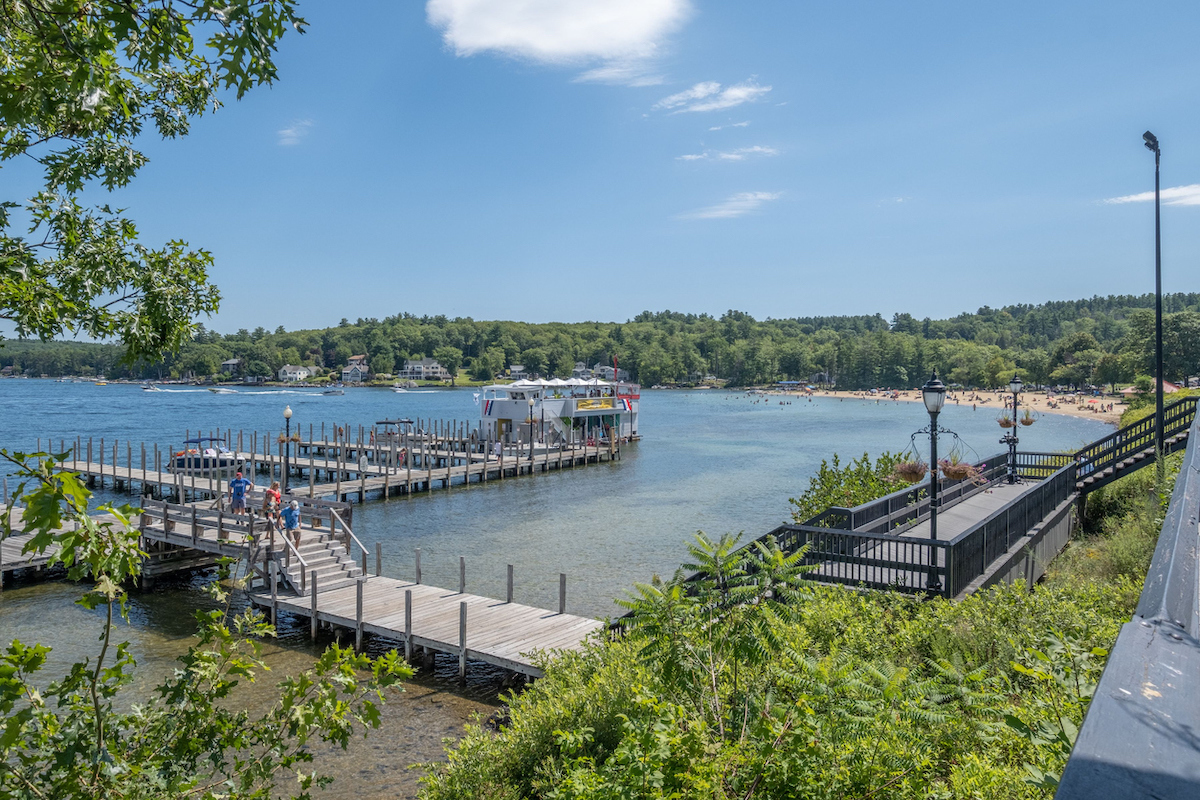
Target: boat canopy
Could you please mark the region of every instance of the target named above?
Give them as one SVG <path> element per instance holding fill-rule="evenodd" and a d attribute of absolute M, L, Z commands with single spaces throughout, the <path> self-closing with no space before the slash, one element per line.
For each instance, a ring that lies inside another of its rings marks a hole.
<path fill-rule="evenodd" d="M 617 384 L 597 379 L 561 379 L 555 378 L 546 380 L 530 380 L 524 379 L 506 384 L 497 384 L 486 386 L 483 390 L 513 390 L 564 387 L 611 387 Z"/>
<path fill-rule="evenodd" d="M 201 444 L 207 442 L 217 442 L 222 443 L 225 441 L 224 437 L 210 436 L 206 436 L 202 437 L 197 437 L 183 440 L 183 444 Z"/>

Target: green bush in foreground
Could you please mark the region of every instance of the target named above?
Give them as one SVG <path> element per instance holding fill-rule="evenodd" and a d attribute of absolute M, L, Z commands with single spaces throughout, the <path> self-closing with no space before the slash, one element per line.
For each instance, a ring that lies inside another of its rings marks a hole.
<path fill-rule="evenodd" d="M 1140 473 L 1113 484 L 1101 533 L 1087 542 L 1091 558 L 1071 552 L 1033 592 L 1020 585 L 988 589 L 957 603 L 805 582 L 799 560 L 767 545 L 738 552 L 732 539 L 698 537 L 685 570 L 703 572 L 702 580 L 687 582 L 682 569 L 671 581 L 642 585 L 626 604 L 632 613 L 624 635 L 545 663 L 546 676 L 525 692 L 508 697 L 511 724 L 497 735 L 472 725 L 443 765 L 431 765 L 422 794 L 428 800 L 459 798 L 577 800 L 648 798 L 1049 798 L 1070 751 L 1110 645 L 1136 605 L 1148 555 L 1161 523 L 1161 508 L 1144 502 L 1147 477 Z M 850 469 L 882 493 L 889 489 L 866 459 Z M 1107 565 L 1101 572 L 1078 565 L 1099 560 Z M 1128 538 L 1142 543 L 1132 558 Z M 820 490 L 814 477 L 807 501 Z"/>
<path fill-rule="evenodd" d="M 426 798 L 630 798 L 639 797 L 783 798 L 1044 797 L 1065 762 L 1106 651 L 1127 611 L 1122 591 L 1097 585 L 1083 592 L 999 587 L 956 604 L 814 585 L 801 579 L 801 567 L 772 547 L 735 558 L 686 592 L 682 578 L 640 587 L 627 635 L 546 664 L 547 676 L 524 694 L 510 696 L 511 726 L 496 735 L 475 727 L 425 783 Z M 692 547 L 698 561 L 726 559 L 734 542 L 700 540 Z"/>

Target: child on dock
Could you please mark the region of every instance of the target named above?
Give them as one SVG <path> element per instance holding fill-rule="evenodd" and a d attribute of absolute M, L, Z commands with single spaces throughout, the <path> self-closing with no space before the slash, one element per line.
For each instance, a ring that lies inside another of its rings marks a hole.
<path fill-rule="evenodd" d="M 281 498 L 280 485 L 278 481 L 274 481 L 266 491 L 264 495 L 262 510 L 264 517 L 269 520 L 277 523 L 281 502 Z"/>

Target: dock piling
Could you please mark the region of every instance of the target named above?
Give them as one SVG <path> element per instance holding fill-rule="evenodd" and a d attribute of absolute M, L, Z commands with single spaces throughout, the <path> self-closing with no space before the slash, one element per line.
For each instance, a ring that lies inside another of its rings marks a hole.
<path fill-rule="evenodd" d="M 467 602 L 460 602 L 459 639 L 459 683 L 465 683 L 466 677 L 466 648 L 467 626 Z"/>
<path fill-rule="evenodd" d="M 512 564 L 507 564 L 507 583 L 506 602 L 511 604 L 513 601 L 514 573 L 514 568 Z"/>
<path fill-rule="evenodd" d="M 310 631 L 310 637 L 313 642 L 317 640 L 318 622 L 318 598 L 317 575 L 316 570 L 311 570 L 309 579 L 311 591 L 311 608 Z"/>
<path fill-rule="evenodd" d="M 459 564 L 459 594 L 465 594 L 465 557 L 460 555 Z"/>
<path fill-rule="evenodd" d="M 567 577 L 565 573 L 560 573 L 559 580 L 559 614 L 565 614 L 566 598 L 566 583 Z"/>
<path fill-rule="evenodd" d="M 411 663 L 413 654 L 412 635 L 412 590 L 408 588 L 405 592 L 405 657 L 406 661 Z"/>
<path fill-rule="evenodd" d="M 415 554 L 415 583 L 419 585 L 422 581 L 421 560 L 421 549 L 416 547 Z"/>
<path fill-rule="evenodd" d="M 382 556 L 381 543 L 377 542 L 375 544 L 375 559 L 376 563 L 375 568 L 375 573 L 376 577 L 381 576 L 381 568 Z"/>
<path fill-rule="evenodd" d="M 355 651 L 361 654 L 363 647 L 363 588 L 365 575 L 356 582 L 356 620 L 355 643 Z"/>

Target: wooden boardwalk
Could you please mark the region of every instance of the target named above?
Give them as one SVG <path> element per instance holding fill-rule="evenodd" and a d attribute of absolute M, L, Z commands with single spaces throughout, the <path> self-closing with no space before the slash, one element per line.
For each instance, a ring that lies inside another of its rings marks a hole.
<path fill-rule="evenodd" d="M 466 660 L 481 661 L 533 677 L 542 677 L 542 671 L 532 662 L 533 651 L 578 650 L 589 636 L 605 628 L 602 621 L 391 578 L 364 577 L 354 585 L 323 592 L 315 583 L 308 597 L 273 595 L 262 591 L 249 595 L 256 605 L 277 612 L 281 611 L 308 618 L 314 629 L 321 623 L 355 631 L 358 645 L 365 633 L 403 642 L 406 657 L 411 659 L 416 646 L 459 656 L 460 677 L 465 676 Z"/>
<path fill-rule="evenodd" d="M 387 464 L 387 450 L 374 450 L 380 461 L 374 461 L 365 453 L 356 459 L 344 457 L 359 451 L 352 445 L 316 442 L 302 443 L 298 447 L 308 445 L 307 452 L 287 459 L 290 494 L 346 501 L 353 498 L 363 503 L 370 493 L 382 498 L 487 482 L 618 460 L 621 452 L 604 446 L 562 445 L 509 451 L 500 459 L 489 452 L 474 452 L 435 442 L 411 452 L 403 465 Z M 217 498 L 226 491 L 232 470 L 207 474 L 176 474 L 154 466 L 162 463 L 162 454 L 114 442 L 111 460 L 80 458 L 66 460 L 64 467 L 86 478 L 91 486 L 108 484 L 117 489 L 130 492 L 139 486 L 139 494 L 173 498 L 178 502 Z M 240 452 L 235 455 L 246 463 L 249 475 L 265 471 L 270 478 L 282 477 L 284 458 L 268 453 Z M 73 453 L 92 451 L 92 447 L 75 446 Z M 337 457 L 316 454 L 336 451 Z"/>

